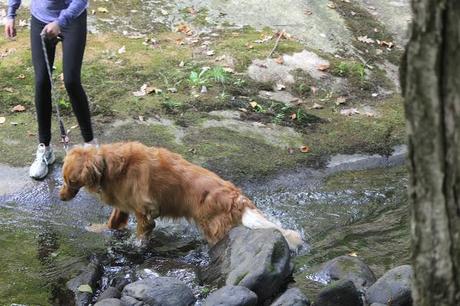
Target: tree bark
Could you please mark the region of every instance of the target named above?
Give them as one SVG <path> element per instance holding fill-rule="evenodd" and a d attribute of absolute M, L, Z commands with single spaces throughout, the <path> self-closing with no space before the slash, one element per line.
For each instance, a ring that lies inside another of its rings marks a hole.
<path fill-rule="evenodd" d="M 415 306 L 427 306 L 460 305 L 460 123 L 460 0 L 412 0 L 414 18 L 411 30 L 411 39 L 407 46 L 402 68 L 401 81 L 405 99 L 409 154 L 408 159 L 410 178 L 409 189 L 411 213 L 412 259 L 414 270 L 413 297 Z"/>

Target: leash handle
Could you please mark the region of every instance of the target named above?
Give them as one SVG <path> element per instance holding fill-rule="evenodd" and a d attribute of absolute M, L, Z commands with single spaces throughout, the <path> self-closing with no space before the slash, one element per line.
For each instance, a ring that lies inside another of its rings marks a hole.
<path fill-rule="evenodd" d="M 61 137 L 61 141 L 63 145 L 66 154 L 69 147 L 70 139 L 68 134 L 65 128 L 60 112 L 59 105 L 57 101 L 56 96 L 57 96 L 52 75 L 52 68 L 49 61 L 46 45 L 46 38 L 47 40 L 46 34 L 42 31 L 40 34 L 41 38 L 43 53 L 46 65 L 50 83 L 51 88 L 51 92 L 52 102 L 53 100 L 55 105 L 60 131 Z M 62 34 L 56 37 L 56 43 L 63 40 Z"/>

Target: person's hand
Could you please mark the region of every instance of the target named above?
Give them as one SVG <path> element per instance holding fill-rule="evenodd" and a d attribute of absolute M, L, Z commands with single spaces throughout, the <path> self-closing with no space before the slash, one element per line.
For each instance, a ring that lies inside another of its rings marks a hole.
<path fill-rule="evenodd" d="M 15 20 L 13 19 L 8 18 L 5 25 L 5 36 L 8 38 L 12 38 L 16 36 Z"/>
<path fill-rule="evenodd" d="M 51 39 L 54 38 L 55 38 L 61 33 L 60 28 L 57 22 L 58 21 L 55 21 L 48 24 L 43 28 L 42 33 L 45 34 L 46 37 Z"/>

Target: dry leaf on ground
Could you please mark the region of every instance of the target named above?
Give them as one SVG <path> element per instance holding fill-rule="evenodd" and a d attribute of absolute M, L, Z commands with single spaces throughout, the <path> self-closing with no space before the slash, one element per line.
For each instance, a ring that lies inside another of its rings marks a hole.
<path fill-rule="evenodd" d="M 325 107 L 323 105 L 316 103 L 315 102 L 311 108 L 314 109 L 322 109 Z"/>
<path fill-rule="evenodd" d="M 310 148 L 308 146 L 304 145 L 299 148 L 300 152 L 304 153 L 308 153 L 310 150 Z"/>
<path fill-rule="evenodd" d="M 24 74 L 19 74 L 17 77 L 17 79 L 21 79 L 21 80 L 26 78 Z"/>
<path fill-rule="evenodd" d="M 346 109 L 342 109 L 340 112 L 341 115 L 347 116 L 351 116 L 356 114 L 360 114 L 360 112 L 355 108 L 350 108 Z"/>
<path fill-rule="evenodd" d="M 97 12 L 102 13 L 108 13 L 108 9 L 104 7 L 98 7 L 97 10 Z"/>
<path fill-rule="evenodd" d="M 330 68 L 330 64 L 328 63 L 324 63 L 326 64 L 319 64 L 317 67 L 318 70 L 321 71 L 325 71 L 329 69 Z"/>
<path fill-rule="evenodd" d="M 126 48 L 127 47 L 123 46 L 122 47 L 118 49 L 118 54 L 121 54 L 126 53 Z"/>
<path fill-rule="evenodd" d="M 26 108 L 22 105 L 18 104 L 20 105 L 17 105 L 12 108 L 12 112 L 22 112 L 26 110 Z"/>
<path fill-rule="evenodd" d="M 345 104 L 347 100 L 346 97 L 342 96 L 340 96 L 336 99 L 336 103 L 334 104 L 339 105 Z"/>
<path fill-rule="evenodd" d="M 281 65 L 282 64 L 284 63 L 284 59 L 283 56 L 279 56 L 279 57 L 275 59 L 275 61 L 276 63 Z"/>
<path fill-rule="evenodd" d="M 331 2 L 330 1 L 327 5 L 328 8 L 332 9 L 336 9 L 336 7 L 337 7 L 335 3 Z"/>
<path fill-rule="evenodd" d="M 6 122 L 6 118 L 4 117 L 0 117 L 0 124 L 2 124 Z"/>
<path fill-rule="evenodd" d="M 297 117 L 296 113 L 292 113 L 290 116 L 291 121 L 292 120 L 295 120 Z"/>
<path fill-rule="evenodd" d="M 357 39 L 358 41 L 369 44 L 374 44 L 375 42 L 375 40 L 371 38 L 370 39 L 367 35 L 365 36 L 359 36 Z"/>

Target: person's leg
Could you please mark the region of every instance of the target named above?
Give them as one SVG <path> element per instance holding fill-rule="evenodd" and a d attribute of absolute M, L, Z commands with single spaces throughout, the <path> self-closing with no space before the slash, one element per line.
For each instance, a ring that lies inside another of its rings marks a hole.
<path fill-rule="evenodd" d="M 49 146 L 51 138 L 51 116 L 52 112 L 51 93 L 51 86 L 45 60 L 40 34 L 46 24 L 32 17 L 31 22 L 31 29 L 30 33 L 31 43 L 32 59 L 35 75 L 35 102 L 38 125 L 38 134 L 39 142 Z M 46 44 L 49 62 L 52 68 L 54 60 L 56 45 L 46 39 Z"/>
<path fill-rule="evenodd" d="M 62 42 L 63 48 L 63 63 L 64 83 L 72 105 L 73 110 L 77 118 L 83 138 L 86 144 L 94 140 L 89 107 L 87 96 L 81 84 L 81 69 L 86 41 L 87 29 L 87 15 L 85 11 L 71 23 L 68 27 L 61 29 L 64 38 Z"/>
<path fill-rule="evenodd" d="M 48 166 L 55 161 L 55 157 L 50 145 L 51 135 L 51 115 L 52 111 L 51 96 L 51 86 L 42 45 L 40 34 L 45 24 L 33 17 L 32 16 L 30 36 L 31 40 L 32 60 L 35 74 L 35 102 L 38 126 L 38 137 L 40 143 L 36 152 L 36 157 L 29 170 L 29 175 L 33 178 L 40 179 L 45 177 L 48 172 Z M 52 67 L 54 61 L 56 44 L 54 42 L 46 41 L 46 49 L 49 62 Z"/>

